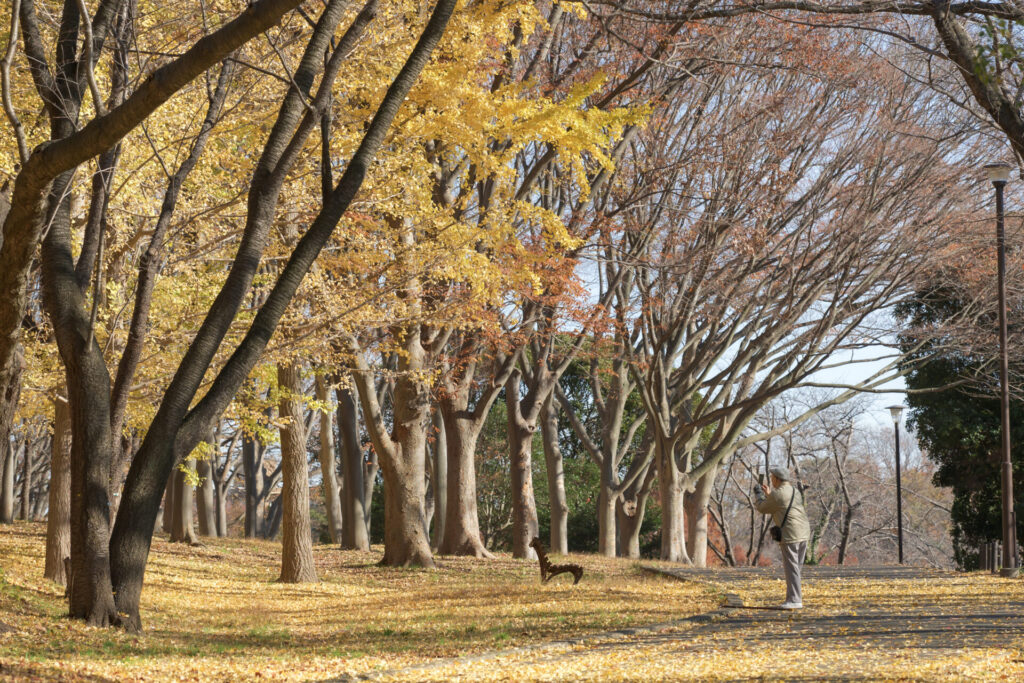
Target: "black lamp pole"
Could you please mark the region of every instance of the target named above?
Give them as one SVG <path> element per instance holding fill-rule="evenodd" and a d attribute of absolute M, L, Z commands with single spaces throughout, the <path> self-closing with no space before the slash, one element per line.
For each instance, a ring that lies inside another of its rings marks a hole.
<path fill-rule="evenodd" d="M 996 193 L 996 212 L 998 310 L 1000 357 L 1001 441 L 1002 527 L 1003 549 L 1001 574 L 1007 577 L 1016 576 L 1018 570 L 1016 566 L 1016 531 L 1013 516 L 1013 494 L 1010 427 L 1008 364 L 1005 277 L 1004 189 L 1010 175 L 1010 165 L 1003 163 L 985 165 L 985 169 Z"/>
<path fill-rule="evenodd" d="M 895 445 L 896 481 L 897 497 L 897 520 L 898 542 L 898 560 L 900 565 L 904 564 L 903 539 L 902 501 L 901 482 L 900 434 L 899 428 L 903 409 L 903 406 L 890 406 L 889 409 L 894 423 Z"/>

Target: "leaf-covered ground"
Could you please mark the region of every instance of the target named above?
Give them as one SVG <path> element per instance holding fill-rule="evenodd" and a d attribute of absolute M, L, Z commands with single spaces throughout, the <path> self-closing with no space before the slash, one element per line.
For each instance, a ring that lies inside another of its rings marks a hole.
<path fill-rule="evenodd" d="M 633 563 L 582 555 L 573 558 L 587 567 L 583 581 L 575 587 L 565 575 L 541 586 L 536 563 L 502 558 L 492 561 L 440 557 L 438 571 L 382 569 L 376 566 L 380 552 L 358 553 L 320 545 L 314 549 L 320 584 L 279 585 L 279 543 L 211 538 L 202 548 L 173 545 L 158 537 L 154 540 L 142 601 L 143 634 L 129 634 L 117 629 L 94 629 L 64 617 L 63 588 L 42 578 L 45 525 L 20 523 L 0 528 L 0 680 L 244 680 L 248 679 L 307 680 L 391 671 L 435 660 L 506 649 L 634 625 L 672 621 L 714 609 L 718 598 L 706 587 L 649 576 Z"/>
<path fill-rule="evenodd" d="M 574 587 L 562 577 L 540 586 L 535 563 L 502 558 L 493 561 L 441 558 L 439 571 L 387 570 L 374 566 L 380 554 L 344 552 L 326 546 L 315 548 L 321 583 L 301 586 L 277 584 L 278 544 L 222 538 L 192 549 L 155 540 L 143 601 L 144 634 L 94 629 L 65 618 L 60 588 L 42 578 L 43 525 L 18 524 L 0 528 L 0 677 L 21 680 L 308 680 L 364 678 L 394 680 L 1024 680 L 1024 580 L 917 570 L 808 568 L 805 580 L 805 609 L 797 613 L 720 607 L 728 593 L 737 595 L 746 607 L 777 605 L 785 588 L 775 570 L 675 570 L 684 580 L 648 574 L 629 561 L 577 556 L 588 570 L 583 582 Z"/>

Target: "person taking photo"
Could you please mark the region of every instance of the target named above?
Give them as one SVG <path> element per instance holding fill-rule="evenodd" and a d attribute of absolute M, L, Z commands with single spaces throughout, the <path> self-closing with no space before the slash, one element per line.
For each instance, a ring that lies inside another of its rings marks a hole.
<path fill-rule="evenodd" d="M 791 477 L 788 469 L 783 467 L 772 467 L 769 471 L 770 487 L 763 481 L 755 491 L 755 507 L 760 513 L 772 515 L 775 525 L 770 529 L 773 539 L 780 543 L 787 589 L 786 600 L 780 607 L 784 609 L 799 609 L 803 608 L 801 588 L 801 571 L 810 534 L 810 527 L 803 503 L 803 496 L 790 481 Z"/>

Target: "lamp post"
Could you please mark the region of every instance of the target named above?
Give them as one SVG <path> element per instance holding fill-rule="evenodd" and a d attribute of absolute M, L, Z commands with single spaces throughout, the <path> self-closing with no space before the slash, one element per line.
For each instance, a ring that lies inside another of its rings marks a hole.
<path fill-rule="evenodd" d="M 1002 507 L 1002 538 L 1003 542 L 1002 575 L 1008 577 L 1017 575 L 1016 558 L 1016 533 L 1013 515 L 1012 465 L 1011 461 L 1007 335 L 1005 283 L 1004 188 L 1009 178 L 1011 166 L 1004 163 L 994 163 L 984 166 L 989 181 L 995 187 L 996 199 L 996 214 L 998 313 L 1000 356 L 1001 441 Z"/>
<path fill-rule="evenodd" d="M 898 560 L 900 565 L 904 564 L 903 543 L 902 505 L 901 484 L 900 437 L 900 432 L 899 428 L 904 407 L 901 405 L 888 406 L 893 421 L 895 438 L 896 487 L 897 489 L 897 520 L 898 542 Z"/>

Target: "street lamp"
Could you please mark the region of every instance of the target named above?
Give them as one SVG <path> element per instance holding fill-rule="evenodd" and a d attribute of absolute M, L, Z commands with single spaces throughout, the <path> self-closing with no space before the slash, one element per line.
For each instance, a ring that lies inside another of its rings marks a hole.
<path fill-rule="evenodd" d="M 984 166 L 989 181 L 995 188 L 996 200 L 998 311 L 1000 358 L 1001 437 L 1002 485 L 1002 527 L 1003 553 L 1001 574 L 1008 577 L 1016 575 L 1016 534 L 1013 511 L 1012 466 L 1011 462 L 1007 334 L 1005 282 L 1004 189 L 1009 179 L 1011 167 L 1005 163 L 994 163 Z"/>
<path fill-rule="evenodd" d="M 903 550 L 902 498 L 901 489 L 900 435 L 899 428 L 904 407 L 901 405 L 888 406 L 893 421 L 895 437 L 895 448 L 897 503 L 898 556 L 898 562 L 902 565 L 904 561 Z"/>

